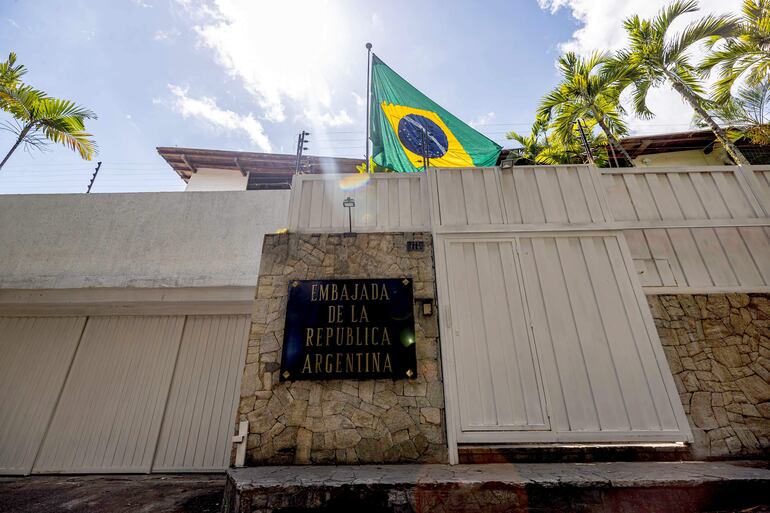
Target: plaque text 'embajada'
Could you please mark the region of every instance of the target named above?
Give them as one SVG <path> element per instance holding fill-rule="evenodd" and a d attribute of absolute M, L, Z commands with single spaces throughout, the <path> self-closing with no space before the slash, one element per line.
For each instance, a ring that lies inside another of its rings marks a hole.
<path fill-rule="evenodd" d="M 281 380 L 359 378 L 414 378 L 416 371 L 412 284 L 410 279 L 312 280 L 291 282 L 289 289 L 281 371 Z"/>

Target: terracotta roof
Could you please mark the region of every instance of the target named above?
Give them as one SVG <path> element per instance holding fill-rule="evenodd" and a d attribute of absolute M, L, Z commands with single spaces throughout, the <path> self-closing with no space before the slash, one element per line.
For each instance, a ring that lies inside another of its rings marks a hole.
<path fill-rule="evenodd" d="M 285 189 L 290 187 L 292 177 L 295 172 L 296 155 L 185 148 L 173 147 L 157 147 L 158 152 L 186 183 L 199 168 L 210 168 L 237 171 L 249 177 L 248 189 Z M 310 156 L 303 156 L 300 169 L 304 173 L 356 173 L 355 166 L 360 165 L 364 159 Z"/>

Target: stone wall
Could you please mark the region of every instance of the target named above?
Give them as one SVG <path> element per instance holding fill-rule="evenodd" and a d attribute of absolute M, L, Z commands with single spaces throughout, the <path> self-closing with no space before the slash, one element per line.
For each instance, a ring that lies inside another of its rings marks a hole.
<path fill-rule="evenodd" d="M 423 316 L 415 300 L 415 324 L 418 371 L 415 380 L 340 380 L 279 382 L 279 374 L 288 287 L 292 280 L 337 278 L 413 278 L 415 299 L 435 298 L 432 239 L 429 233 L 373 233 L 350 236 L 342 234 L 282 234 L 265 236 L 239 409 L 240 419 L 249 421 L 250 431 L 247 447 L 247 464 L 273 464 L 423 462 L 447 462 L 444 404 L 439 352 L 437 315 Z M 424 240 L 424 252 L 406 252 L 406 240 Z"/>
<path fill-rule="evenodd" d="M 707 295 L 673 295 L 647 296 L 654 319 L 685 410 L 694 434 L 693 455 L 697 458 L 713 458 L 765 456 L 770 452 L 770 294 L 711 294 Z"/>

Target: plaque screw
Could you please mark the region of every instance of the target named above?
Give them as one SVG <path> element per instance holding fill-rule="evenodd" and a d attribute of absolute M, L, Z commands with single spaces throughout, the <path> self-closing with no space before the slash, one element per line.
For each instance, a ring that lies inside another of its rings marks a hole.
<path fill-rule="evenodd" d="M 414 374 L 412 370 L 410 369 L 409 368 L 406 372 L 407 377 L 411 378 L 413 375 Z"/>
<path fill-rule="evenodd" d="M 405 286 L 409 284 L 409 280 L 405 278 L 402 281 L 402 282 Z"/>
<path fill-rule="evenodd" d="M 292 287 L 297 287 L 299 284 L 300 283 L 296 280 L 292 282 Z"/>
<path fill-rule="evenodd" d="M 290 375 L 289 371 L 284 371 L 282 375 L 283 375 L 284 379 L 288 379 Z"/>

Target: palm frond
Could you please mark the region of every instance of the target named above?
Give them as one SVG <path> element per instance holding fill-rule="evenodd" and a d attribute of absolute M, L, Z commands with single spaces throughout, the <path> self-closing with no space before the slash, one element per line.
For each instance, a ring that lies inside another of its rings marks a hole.
<path fill-rule="evenodd" d="M 664 35 L 672 23 L 680 16 L 687 13 L 695 12 L 700 9 L 697 0 L 677 0 L 660 10 L 651 22 L 656 34 Z"/>
<path fill-rule="evenodd" d="M 736 18 L 729 16 L 708 15 L 689 24 L 682 32 L 675 35 L 664 51 L 664 61 L 669 62 L 679 59 L 695 44 L 713 37 L 723 38 L 732 36 L 737 34 L 740 28 L 740 24 Z"/>
<path fill-rule="evenodd" d="M 71 130 L 74 127 L 64 122 L 60 122 L 56 124 L 43 125 L 42 130 L 46 137 L 53 142 L 61 144 L 78 153 L 85 160 L 91 160 L 96 152 L 96 143 L 91 139 L 92 135 L 83 131 Z"/>
<path fill-rule="evenodd" d="M 652 82 L 646 79 L 643 79 L 636 82 L 633 90 L 632 101 L 636 115 L 644 119 L 650 119 L 655 116 L 654 114 L 649 108 L 647 104 L 647 96 L 652 85 Z"/>

